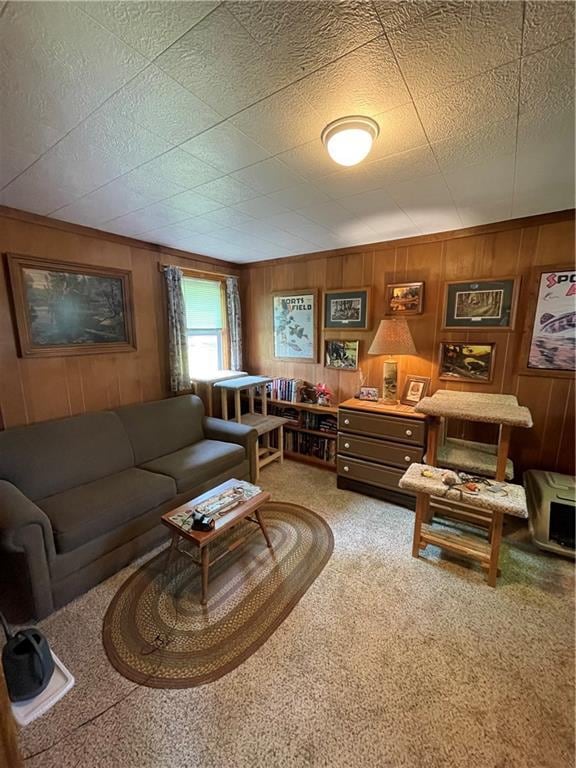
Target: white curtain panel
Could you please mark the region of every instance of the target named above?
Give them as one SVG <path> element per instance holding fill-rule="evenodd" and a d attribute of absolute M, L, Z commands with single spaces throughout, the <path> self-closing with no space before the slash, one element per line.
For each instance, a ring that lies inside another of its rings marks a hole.
<path fill-rule="evenodd" d="M 188 361 L 185 305 L 182 284 L 182 270 L 177 267 L 164 267 L 164 276 L 166 282 L 168 317 L 169 353 L 170 387 L 174 393 L 190 390 L 191 386 Z"/>
<path fill-rule="evenodd" d="M 226 280 L 226 293 L 227 315 L 228 325 L 230 337 L 231 355 L 231 370 L 242 370 L 242 340 L 241 309 L 238 282 L 238 277 L 228 277 Z"/>

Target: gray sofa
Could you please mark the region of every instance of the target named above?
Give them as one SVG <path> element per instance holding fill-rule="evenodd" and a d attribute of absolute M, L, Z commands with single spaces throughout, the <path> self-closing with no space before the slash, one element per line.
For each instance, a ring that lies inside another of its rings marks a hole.
<path fill-rule="evenodd" d="M 0 560 L 17 585 L 20 600 L 27 596 L 31 615 L 41 618 L 106 578 L 165 539 L 168 531 L 160 522 L 160 514 L 230 478 L 253 479 L 257 430 L 237 423 L 205 417 L 202 401 L 193 395 L 173 398 L 0 431 Z M 0 590 L 0 609 L 2 604 L 4 589 Z"/>

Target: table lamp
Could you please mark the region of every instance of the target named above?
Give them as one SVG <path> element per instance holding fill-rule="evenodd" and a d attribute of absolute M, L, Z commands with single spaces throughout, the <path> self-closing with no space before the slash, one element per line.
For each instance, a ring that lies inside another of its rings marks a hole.
<path fill-rule="evenodd" d="M 389 403 L 397 403 L 397 361 L 392 359 L 391 355 L 413 355 L 417 354 L 412 335 L 405 318 L 394 317 L 381 320 L 375 336 L 367 354 L 390 356 L 384 361 L 383 378 L 383 401 Z"/>

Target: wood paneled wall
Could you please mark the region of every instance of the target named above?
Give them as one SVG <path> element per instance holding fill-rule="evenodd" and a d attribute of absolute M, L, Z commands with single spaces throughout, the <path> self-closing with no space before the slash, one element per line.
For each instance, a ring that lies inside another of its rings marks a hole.
<path fill-rule="evenodd" d="M 319 326 L 321 322 L 321 290 L 372 286 L 372 330 L 362 332 L 319 332 L 319 358 L 321 362 L 324 338 L 360 338 L 361 367 L 369 385 L 381 387 L 382 359 L 368 356 L 367 350 L 383 313 L 384 289 L 389 282 L 425 281 L 424 314 L 408 318 L 419 356 L 401 358 L 399 365 L 400 388 L 407 373 L 432 377 L 432 392 L 439 388 L 465 389 L 496 393 L 512 393 L 533 412 L 533 430 L 515 430 L 512 451 L 518 469 L 544 468 L 574 473 L 574 379 L 518 375 L 518 359 L 528 293 L 528 275 L 531 267 L 550 264 L 572 264 L 574 259 L 574 213 L 568 212 L 480 227 L 473 230 L 435 235 L 299 257 L 280 261 L 256 263 L 243 268 L 241 279 L 245 325 L 244 333 L 245 365 L 249 371 L 274 376 L 295 377 L 328 384 L 338 402 L 353 395 L 359 387 L 359 373 L 326 369 L 322 364 L 299 364 L 276 361 L 273 357 L 271 326 L 272 309 L 271 290 L 314 288 L 319 290 Z M 518 275 L 523 277 L 515 329 L 511 332 L 446 332 L 441 330 L 444 287 L 445 281 L 500 277 Z M 495 374 L 491 385 L 466 385 L 438 380 L 438 349 L 440 340 L 496 342 Z M 492 437 L 485 429 L 481 436 Z"/>
<path fill-rule="evenodd" d="M 163 280 L 159 264 L 174 264 L 185 268 L 210 272 L 239 274 L 234 266 L 199 256 L 173 251 L 145 243 L 14 211 L 0 209 L 0 253 L 10 252 L 58 260 L 128 269 L 132 271 L 137 352 L 45 358 L 20 358 L 17 354 L 16 337 L 11 312 L 4 263 L 0 276 L 0 423 L 7 427 L 165 397 L 168 393 L 166 336 Z"/>

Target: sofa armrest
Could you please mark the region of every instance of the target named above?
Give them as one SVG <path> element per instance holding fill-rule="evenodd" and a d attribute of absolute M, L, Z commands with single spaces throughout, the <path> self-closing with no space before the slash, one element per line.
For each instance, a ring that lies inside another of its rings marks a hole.
<path fill-rule="evenodd" d="M 217 440 L 234 443 L 242 446 L 245 450 L 250 463 L 250 478 L 253 483 L 256 476 L 256 446 L 258 437 L 258 433 L 255 428 L 232 421 L 228 421 L 212 417 L 204 417 L 203 425 L 205 437 L 208 439 Z"/>
<path fill-rule="evenodd" d="M 41 618 L 54 611 L 50 575 L 50 562 L 55 558 L 55 551 L 52 527 L 48 516 L 13 484 L 4 480 L 0 480 L 0 552 L 24 555 L 36 618 Z"/>

